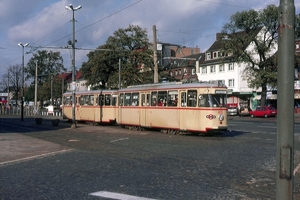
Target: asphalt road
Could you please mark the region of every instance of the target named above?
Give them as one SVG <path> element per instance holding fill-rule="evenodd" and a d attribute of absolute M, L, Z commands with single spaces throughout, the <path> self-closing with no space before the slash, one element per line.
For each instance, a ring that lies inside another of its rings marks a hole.
<path fill-rule="evenodd" d="M 262 132 L 247 130 L 236 130 L 234 124 L 239 123 L 243 127 L 242 123 L 249 124 L 248 119 L 242 119 L 234 118 L 229 121 L 230 130 L 222 134 L 208 137 L 173 135 L 168 135 L 153 131 L 132 131 L 118 127 L 104 126 L 91 126 L 83 124 L 79 124 L 76 129 L 70 128 L 70 124 L 61 120 L 59 127 L 52 126 L 50 118 L 45 117 L 41 125 L 37 125 L 34 118 L 25 118 L 23 123 L 20 119 L 0 116 L 0 168 L 1 172 L 0 193 L 0 199 L 123 199 L 173 199 L 240 199 L 244 200 L 265 199 L 275 199 L 276 134 L 267 131 Z M 300 199 L 300 172 L 295 171 L 294 184 L 294 199 Z M 298 156 L 300 138 L 295 134 L 295 150 Z M 295 158 L 297 163 L 300 159 Z"/>

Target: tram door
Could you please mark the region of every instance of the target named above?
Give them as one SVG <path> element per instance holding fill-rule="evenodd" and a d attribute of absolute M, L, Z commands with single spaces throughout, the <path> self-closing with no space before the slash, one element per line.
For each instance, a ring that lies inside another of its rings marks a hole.
<path fill-rule="evenodd" d="M 143 126 L 148 126 L 149 116 L 148 111 L 149 111 L 148 109 L 150 101 L 150 94 L 146 93 L 140 93 L 141 95 L 141 101 L 140 118 L 140 125 Z"/>

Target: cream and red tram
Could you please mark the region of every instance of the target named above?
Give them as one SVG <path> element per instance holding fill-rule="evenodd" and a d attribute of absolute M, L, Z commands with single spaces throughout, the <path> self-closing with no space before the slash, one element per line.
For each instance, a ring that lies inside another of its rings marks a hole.
<path fill-rule="evenodd" d="M 227 130 L 227 113 L 226 100 L 227 88 L 222 83 L 220 86 L 218 82 L 212 83 L 189 83 L 183 84 L 179 82 L 177 83 L 153 84 L 132 86 L 118 91 L 119 95 L 119 105 L 117 123 L 124 126 L 146 128 L 153 128 L 163 130 L 166 132 L 175 134 L 185 132 L 212 132 L 216 131 Z"/>
<path fill-rule="evenodd" d="M 75 93 L 75 120 L 77 121 L 97 123 L 115 123 L 117 116 L 117 100 L 118 94 L 116 90 L 94 90 L 92 91 L 81 91 Z M 63 118 L 71 120 L 72 118 L 72 92 L 68 92 L 63 94 L 63 107 L 62 105 Z"/>
<path fill-rule="evenodd" d="M 163 130 L 164 132 L 176 134 L 180 133 L 207 132 L 212 132 L 216 131 L 227 130 L 227 87 L 217 82 L 213 83 L 187 83 L 175 82 L 173 83 L 163 83 L 132 86 L 119 90 L 101 90 L 80 92 L 76 92 L 75 107 L 75 115 L 76 121 L 81 121 L 99 123 L 108 123 L 115 122 L 120 125 L 137 129 L 152 128 Z M 68 92 L 63 95 L 63 118 L 72 120 L 72 93 Z"/>

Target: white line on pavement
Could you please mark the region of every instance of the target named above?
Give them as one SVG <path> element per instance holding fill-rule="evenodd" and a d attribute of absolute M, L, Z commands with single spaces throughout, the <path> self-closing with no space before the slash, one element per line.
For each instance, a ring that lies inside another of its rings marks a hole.
<path fill-rule="evenodd" d="M 121 138 L 119 139 L 110 141 L 111 143 L 123 140 L 126 140 L 130 138 Z"/>
<path fill-rule="evenodd" d="M 14 160 L 2 162 L 0 162 L 0 165 L 9 164 L 15 162 L 19 162 L 33 159 L 41 157 L 43 157 L 57 154 L 62 153 L 68 152 L 73 150 L 75 149 L 68 149 L 64 150 L 58 151 L 47 153 L 41 154 L 34 156 L 32 156 L 24 158 Z"/>
<path fill-rule="evenodd" d="M 140 197 L 129 195 L 117 193 L 110 192 L 104 191 L 98 191 L 100 192 L 95 192 L 88 195 L 103 197 L 105 198 L 109 198 L 119 200 L 156 200 L 154 199 Z"/>

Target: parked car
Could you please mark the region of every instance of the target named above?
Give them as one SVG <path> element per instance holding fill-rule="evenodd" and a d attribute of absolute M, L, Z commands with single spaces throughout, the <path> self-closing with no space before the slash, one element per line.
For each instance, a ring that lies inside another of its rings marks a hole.
<path fill-rule="evenodd" d="M 228 107 L 228 115 L 234 116 L 232 115 L 238 115 L 239 114 L 239 110 L 238 107 L 233 106 L 229 106 L 231 107 Z"/>
<path fill-rule="evenodd" d="M 266 117 L 264 118 L 271 117 L 275 117 L 277 115 L 277 111 L 274 107 L 268 106 L 259 106 L 261 107 L 257 107 L 256 110 L 250 111 L 250 116 L 253 117 Z"/>
<path fill-rule="evenodd" d="M 239 116 L 241 117 L 246 116 L 250 116 L 250 113 L 251 109 L 246 107 L 241 107 L 239 112 Z"/>

